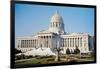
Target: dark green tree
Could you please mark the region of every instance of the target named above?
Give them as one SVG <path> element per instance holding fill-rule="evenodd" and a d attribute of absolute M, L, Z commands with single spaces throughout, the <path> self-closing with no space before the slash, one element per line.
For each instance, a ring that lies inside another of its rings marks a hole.
<path fill-rule="evenodd" d="M 22 53 L 21 50 L 19 50 L 15 48 L 15 54 Z"/>
<path fill-rule="evenodd" d="M 69 48 L 66 49 L 66 54 L 71 54 Z"/>
<path fill-rule="evenodd" d="M 80 52 L 79 48 L 78 49 L 77 45 L 74 51 L 74 54 L 79 54 Z"/>

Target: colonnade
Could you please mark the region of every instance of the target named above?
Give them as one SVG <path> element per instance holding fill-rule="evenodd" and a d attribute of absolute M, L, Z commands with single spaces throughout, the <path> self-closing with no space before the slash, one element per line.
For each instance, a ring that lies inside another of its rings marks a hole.
<path fill-rule="evenodd" d="M 82 46 L 82 38 L 63 38 L 62 41 L 62 46 L 67 47 L 77 47 L 75 46 L 80 47 Z"/>

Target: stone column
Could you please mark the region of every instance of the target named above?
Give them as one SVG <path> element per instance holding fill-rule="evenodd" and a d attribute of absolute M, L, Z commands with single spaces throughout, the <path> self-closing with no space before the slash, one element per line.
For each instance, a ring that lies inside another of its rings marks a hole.
<path fill-rule="evenodd" d="M 42 47 L 44 47 L 44 36 L 42 36 L 41 43 L 42 41 L 41 45 L 42 43 Z"/>
<path fill-rule="evenodd" d="M 48 49 L 49 47 L 49 42 L 50 44 L 49 39 L 49 35 L 47 41 L 48 39 Z"/>
<path fill-rule="evenodd" d="M 74 47 L 74 37 L 73 39 L 73 49 Z"/>
<path fill-rule="evenodd" d="M 52 48 L 52 34 L 51 37 L 51 44 L 50 48 Z"/>
<path fill-rule="evenodd" d="M 41 36 L 39 34 L 38 39 L 38 46 L 40 49 L 41 43 Z"/>
<path fill-rule="evenodd" d="M 49 49 L 49 36 L 47 36 L 48 45 L 47 46 Z"/>
<path fill-rule="evenodd" d="M 52 38 L 51 40 L 52 36 L 50 34 L 49 39 L 49 48 L 51 48 L 52 44 Z"/>
<path fill-rule="evenodd" d="M 69 40 L 69 48 L 71 46 L 70 43 L 70 37 Z"/>
<path fill-rule="evenodd" d="M 80 48 L 80 37 L 79 39 L 79 50 Z"/>
<path fill-rule="evenodd" d="M 77 41 L 76 46 L 78 46 L 78 39 L 77 37 L 76 41 L 76 43 Z"/>
<path fill-rule="evenodd" d="M 48 43 L 47 36 L 45 36 L 45 47 L 48 48 L 48 44 L 47 46 Z"/>
<path fill-rule="evenodd" d="M 68 44 L 67 43 L 68 47 L 69 49 L 69 47 L 69 37 L 67 42 Z"/>
<path fill-rule="evenodd" d="M 67 43 L 68 45 L 67 41 L 68 41 L 66 37 L 66 50 L 67 48 Z"/>
<path fill-rule="evenodd" d="M 70 47 L 72 47 L 72 38 L 70 38 Z"/>
<path fill-rule="evenodd" d="M 75 47 L 76 43 L 75 39 L 76 40 L 74 37 L 74 49 Z"/>
<path fill-rule="evenodd" d="M 79 48 L 79 38 L 77 38 L 77 43 L 78 41 L 77 45 Z"/>

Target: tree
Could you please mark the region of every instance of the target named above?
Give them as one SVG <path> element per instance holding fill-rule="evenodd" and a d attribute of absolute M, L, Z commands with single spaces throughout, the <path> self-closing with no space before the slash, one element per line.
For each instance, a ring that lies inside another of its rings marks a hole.
<path fill-rule="evenodd" d="M 74 51 L 74 54 L 79 54 L 80 52 L 79 48 L 78 49 L 77 45 Z"/>
<path fill-rule="evenodd" d="M 15 54 L 22 53 L 21 50 L 19 50 L 15 48 Z"/>
<path fill-rule="evenodd" d="M 66 54 L 70 54 L 70 51 L 68 47 L 66 50 Z"/>

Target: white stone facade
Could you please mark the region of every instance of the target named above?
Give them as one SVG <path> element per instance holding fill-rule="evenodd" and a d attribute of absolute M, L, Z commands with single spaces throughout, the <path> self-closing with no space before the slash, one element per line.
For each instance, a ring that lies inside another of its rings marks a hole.
<path fill-rule="evenodd" d="M 63 49 L 62 51 L 64 55 L 65 53 L 66 55 L 66 49 L 69 48 L 70 52 L 73 52 L 76 47 L 76 45 L 79 49 L 81 53 L 87 53 L 91 50 L 91 46 L 89 45 L 93 45 L 90 43 L 94 43 L 90 41 L 90 37 L 92 36 L 90 36 L 86 33 L 76 33 L 66 34 L 64 29 L 64 25 L 62 17 L 60 16 L 58 12 L 56 12 L 52 17 L 50 23 L 49 28 L 48 30 L 44 30 L 37 33 L 36 34 L 35 36 L 29 36 L 17 37 L 15 38 L 16 40 L 15 44 L 17 49 L 22 50 L 20 51 L 26 52 L 32 50 L 34 48 L 38 49 L 39 48 L 45 49 L 48 48 L 52 49 L 52 51 L 57 47 L 59 47 Z"/>

